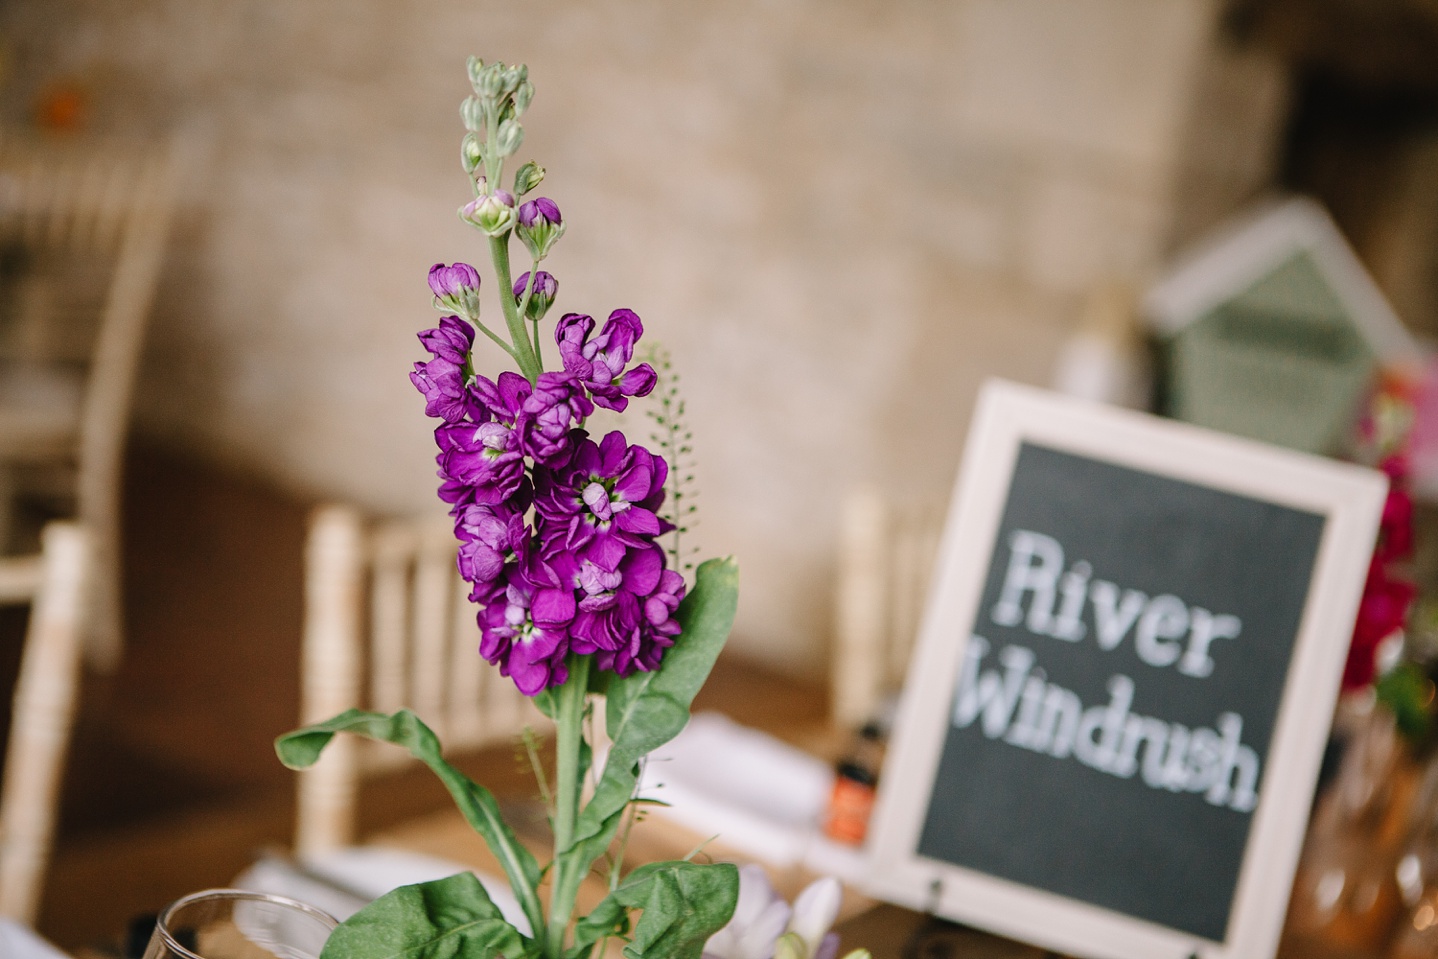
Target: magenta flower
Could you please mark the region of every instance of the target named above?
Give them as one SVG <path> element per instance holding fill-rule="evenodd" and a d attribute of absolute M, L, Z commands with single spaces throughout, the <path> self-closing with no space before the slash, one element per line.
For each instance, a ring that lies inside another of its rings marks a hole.
<path fill-rule="evenodd" d="M 596 404 L 620 412 L 625 409 L 630 396 L 646 396 L 654 387 L 657 376 L 649 364 L 643 363 L 626 372 L 624 368 L 632 358 L 635 345 L 643 333 L 642 320 L 632 311 L 625 308 L 613 311 L 599 334 L 591 338 L 595 323 L 592 317 L 581 314 L 565 314 L 556 326 L 555 334 L 564 368 L 582 381 Z"/>
<path fill-rule="evenodd" d="M 420 332 L 417 337 L 433 357 L 429 362 L 416 362 L 409 378 L 426 399 L 426 415 L 443 419 L 448 423 L 462 422 L 474 409 L 474 399 L 466 387 L 467 368 L 475 331 L 468 323 L 456 316 L 446 316 L 441 319 L 438 327 Z"/>
<path fill-rule="evenodd" d="M 535 470 L 536 508 L 542 520 L 547 548 L 571 552 L 578 562 L 588 561 L 608 572 L 616 571 L 629 549 L 650 547 L 654 538 L 670 528 L 656 514 L 664 499 L 664 486 L 668 473 L 667 462 L 639 445 L 627 445 L 623 434 L 613 430 L 597 445 L 586 437 L 578 445 L 571 463 L 562 470 Z"/>
<path fill-rule="evenodd" d="M 672 645 L 679 630 L 668 614 L 682 599 L 684 588 L 682 576 L 664 569 L 664 556 L 660 547 L 652 546 L 630 551 L 617 570 L 607 572 L 586 561 L 577 574 L 581 597 L 571 633 L 573 652 L 596 653 L 596 666 L 625 677 L 636 670 L 647 671 L 658 668 L 665 650 Z M 651 602 L 655 608 L 655 615 L 651 617 Z"/>
<path fill-rule="evenodd" d="M 563 465 L 569 458 L 575 439 L 584 437 L 583 431 L 575 429 L 593 412 L 593 406 L 577 379 L 569 373 L 549 372 L 540 374 L 531 394 L 522 401 L 518 425 L 521 432 L 521 449 L 538 463 L 551 467 Z"/>
<path fill-rule="evenodd" d="M 523 694 L 532 696 L 551 686 L 561 685 L 568 678 L 564 660 L 569 650 L 568 628 L 575 611 L 574 596 L 565 589 L 535 588 L 514 577 L 504 592 L 503 597 L 490 602 L 478 616 L 481 632 L 480 653 L 486 660 L 500 668 L 501 674 L 510 677 Z"/>
<path fill-rule="evenodd" d="M 472 502 L 491 505 L 505 501 L 515 495 L 526 478 L 517 433 L 512 426 L 498 421 L 477 423 L 449 423 L 436 429 L 435 434 L 440 453 L 437 458 L 442 476 L 474 489 Z"/>
<path fill-rule="evenodd" d="M 428 282 L 438 304 L 443 308 L 462 313 L 471 318 L 477 318 L 479 313 L 478 295 L 481 279 L 475 268 L 465 263 L 456 263 L 450 266 L 438 262 L 429 271 Z"/>
<path fill-rule="evenodd" d="M 520 514 L 506 515 L 504 510 L 490 505 L 472 505 L 463 509 L 456 517 L 455 534 L 460 542 L 457 563 L 462 578 L 472 584 L 471 599 L 476 602 L 489 603 L 504 591 L 501 579 L 507 563 L 514 559 L 516 546 L 523 544 L 529 535 Z"/>
<path fill-rule="evenodd" d="M 518 213 L 518 222 L 516 233 L 536 260 L 544 259 L 555 242 L 563 235 L 565 228 L 558 208 L 554 201 L 546 197 L 539 197 L 521 204 Z"/>
<path fill-rule="evenodd" d="M 525 312 L 528 318 L 536 321 L 542 319 L 550 307 L 557 293 L 557 280 L 547 271 L 536 271 L 534 285 Z M 530 273 L 526 270 L 513 285 L 513 293 L 517 305 L 522 302 L 525 290 L 529 282 Z"/>

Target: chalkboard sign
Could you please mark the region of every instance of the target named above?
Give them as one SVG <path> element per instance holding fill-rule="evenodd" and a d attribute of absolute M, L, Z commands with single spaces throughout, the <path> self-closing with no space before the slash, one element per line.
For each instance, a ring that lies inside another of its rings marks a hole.
<path fill-rule="evenodd" d="M 1099 959 L 1185 959 L 1192 955 L 1254 959 L 1274 952 L 1386 486 L 1377 473 L 1129 412 L 1093 406 L 1010 384 L 993 383 L 981 398 L 884 780 L 871 845 L 877 894 L 1045 946 Z"/>

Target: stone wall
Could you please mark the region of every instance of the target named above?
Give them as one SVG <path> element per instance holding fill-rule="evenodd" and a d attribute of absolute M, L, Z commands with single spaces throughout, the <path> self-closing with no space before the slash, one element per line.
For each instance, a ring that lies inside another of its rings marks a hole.
<path fill-rule="evenodd" d="M 0 10 L 9 63 L 5 108 L 14 123 L 44 84 L 67 78 L 89 91 L 94 127 L 185 134 L 195 159 L 142 383 L 139 427 L 315 496 L 347 498 L 388 513 L 434 510 L 430 436 L 405 373 L 421 353 L 413 333 L 432 320 L 423 274 L 433 261 L 484 260 L 479 239 L 452 214 L 468 192 L 457 159 L 467 54 L 529 63 L 537 91 L 522 152 L 550 170 L 542 191 L 560 203 L 570 229 L 548 264 L 562 284 L 557 311 L 634 308 L 675 357 L 697 442 L 703 551 L 740 556 L 744 586 L 736 645 L 790 671 L 815 674 L 824 667 L 838 501 L 852 483 L 875 480 L 901 499 L 943 499 L 952 483 L 976 387 L 991 374 L 1042 384 L 1087 292 L 1102 280 L 1142 278 L 1177 234 L 1208 221 L 1268 179 L 1285 86 L 1275 67 L 1218 41 L 1216 0 L 802 0 L 396 3 L 379 0 L 14 0 Z"/>

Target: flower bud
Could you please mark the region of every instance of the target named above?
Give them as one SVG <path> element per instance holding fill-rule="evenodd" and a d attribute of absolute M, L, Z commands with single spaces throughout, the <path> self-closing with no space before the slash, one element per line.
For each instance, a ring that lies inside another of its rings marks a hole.
<path fill-rule="evenodd" d="M 479 168 L 483 161 L 482 149 L 478 137 L 474 132 L 469 132 L 463 139 L 461 152 L 463 168 L 467 174 L 473 174 L 475 170 Z"/>
<path fill-rule="evenodd" d="M 428 277 L 428 283 L 436 299 L 436 307 L 447 312 L 459 312 L 474 321 L 479 316 L 479 297 L 480 277 L 476 269 L 468 264 L 457 262 L 450 266 L 439 263 L 431 267 Z"/>
<path fill-rule="evenodd" d="M 507 68 L 504 72 L 502 94 L 507 97 L 513 95 L 522 83 L 527 82 L 527 65 L 519 64 Z"/>
<path fill-rule="evenodd" d="M 480 97 L 490 100 L 495 100 L 504 95 L 505 73 L 505 65 L 500 62 L 494 62 L 485 67 L 481 72 L 478 81 L 475 85 L 476 92 Z"/>
<path fill-rule="evenodd" d="M 544 179 L 546 171 L 531 160 L 521 166 L 515 175 L 514 184 L 514 192 L 517 197 L 522 197 L 533 189 Z"/>
<path fill-rule="evenodd" d="M 499 156 L 507 157 L 513 155 L 519 148 L 523 139 L 523 127 L 516 120 L 511 119 L 501 122 L 497 130 L 495 147 Z"/>
<path fill-rule="evenodd" d="M 508 191 L 498 190 L 491 194 L 482 194 L 460 209 L 459 214 L 461 218 L 475 226 L 491 237 L 502 236 L 514 227 L 516 219 L 513 196 Z"/>
<path fill-rule="evenodd" d="M 479 98 L 471 96 L 465 99 L 461 106 L 461 114 L 464 125 L 468 131 L 477 132 L 485 129 L 484 104 Z"/>
<path fill-rule="evenodd" d="M 519 209 L 517 234 L 536 260 L 543 259 L 557 240 L 563 235 L 564 225 L 557 205 L 548 197 L 540 197 L 523 204 Z"/>
<path fill-rule="evenodd" d="M 797 933 L 789 932 L 780 936 L 774 945 L 773 954 L 773 959 L 811 959 L 810 953 L 804 940 Z"/>
<path fill-rule="evenodd" d="M 557 293 L 557 281 L 549 272 L 537 270 L 529 301 L 525 309 L 526 318 L 537 321 L 544 317 L 554 300 Z M 512 291 L 517 304 L 522 303 L 525 290 L 529 282 L 530 273 L 526 271 L 515 283 Z"/>
<path fill-rule="evenodd" d="M 519 85 L 514 94 L 513 100 L 516 112 L 516 116 L 521 115 L 526 111 L 533 98 L 534 92 L 534 86 L 526 80 Z"/>
<path fill-rule="evenodd" d="M 482 77 L 485 65 L 483 60 L 475 56 L 470 56 L 467 61 L 467 69 L 470 81 L 477 93 L 479 92 L 480 78 Z"/>

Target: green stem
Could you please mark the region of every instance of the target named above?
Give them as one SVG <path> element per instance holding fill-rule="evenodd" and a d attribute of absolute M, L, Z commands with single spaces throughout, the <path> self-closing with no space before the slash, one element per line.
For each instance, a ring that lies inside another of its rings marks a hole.
<path fill-rule="evenodd" d="M 522 317 L 512 294 L 512 281 L 508 247 L 509 233 L 501 237 L 490 237 L 491 254 L 499 287 L 499 296 L 507 327 L 514 348 L 513 353 L 523 375 L 532 383 L 536 382 L 542 369 L 531 342 Z"/>
<path fill-rule="evenodd" d="M 517 308 L 517 312 L 522 316 L 526 315 L 529 303 L 532 297 L 537 277 L 539 260 L 532 259 L 524 292 Z M 541 342 L 539 332 L 539 319 L 535 317 L 532 321 L 533 335 L 532 342 L 536 360 L 542 371 L 543 361 Z"/>
<path fill-rule="evenodd" d="M 518 357 L 512 346 L 477 320 L 475 320 L 474 325 L 491 340 L 518 362 Z M 466 370 L 466 377 L 473 374 L 473 370 Z"/>
<path fill-rule="evenodd" d="M 555 873 L 552 879 L 550 914 L 545 943 L 546 956 L 555 959 L 563 953 L 567 928 L 573 908 L 578 885 L 570 874 L 577 867 L 566 854 L 572 845 L 578 816 L 581 788 L 580 759 L 583 742 L 583 722 L 590 660 L 588 656 L 572 655 L 569 661 L 569 679 L 559 691 L 556 715 L 556 770 L 554 832 Z"/>

